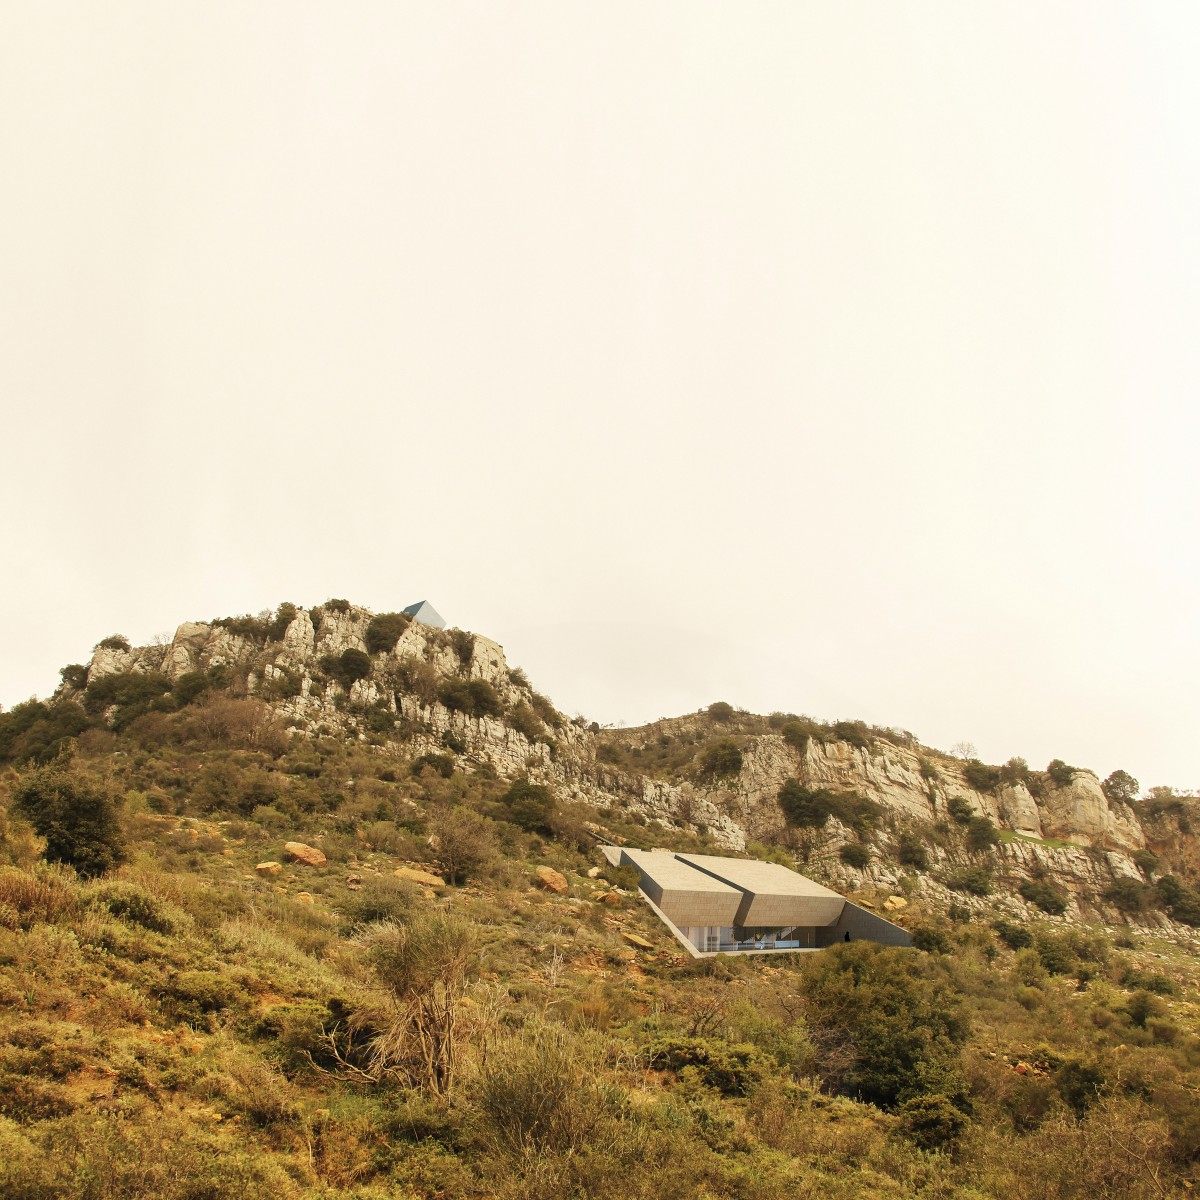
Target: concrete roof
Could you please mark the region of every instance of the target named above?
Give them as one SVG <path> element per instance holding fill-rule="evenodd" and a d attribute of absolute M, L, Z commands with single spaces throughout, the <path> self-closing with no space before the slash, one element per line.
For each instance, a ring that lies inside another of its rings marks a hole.
<path fill-rule="evenodd" d="M 685 926 L 732 924 L 745 895 L 740 890 L 699 870 L 668 851 L 645 851 L 622 849 L 621 861 L 637 868 L 642 876 L 641 889 L 676 925 Z"/>
<path fill-rule="evenodd" d="M 796 925 L 811 926 L 829 925 L 838 919 L 845 904 L 843 896 L 781 865 L 768 862 L 708 855 L 679 854 L 680 861 L 740 890 L 744 896 L 737 912 L 736 923 L 743 926 L 760 927 Z"/>

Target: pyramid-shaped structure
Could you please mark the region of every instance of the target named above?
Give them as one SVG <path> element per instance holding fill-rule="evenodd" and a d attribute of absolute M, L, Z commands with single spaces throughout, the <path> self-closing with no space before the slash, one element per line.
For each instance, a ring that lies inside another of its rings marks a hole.
<path fill-rule="evenodd" d="M 446 622 L 428 601 L 423 600 L 404 608 L 403 612 L 414 620 L 438 629 L 446 629 Z"/>

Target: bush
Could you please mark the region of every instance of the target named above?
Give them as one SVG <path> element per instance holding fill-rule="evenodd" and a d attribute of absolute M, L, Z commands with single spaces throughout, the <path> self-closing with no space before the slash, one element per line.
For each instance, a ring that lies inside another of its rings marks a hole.
<path fill-rule="evenodd" d="M 962 825 L 968 825 L 975 816 L 974 808 L 965 797 L 955 795 L 948 801 L 947 810 L 950 816 L 958 823 Z"/>
<path fill-rule="evenodd" d="M 1022 897 L 1050 915 L 1061 915 L 1068 907 L 1067 899 L 1046 882 L 1038 880 L 1024 880 L 1017 889 Z"/>
<path fill-rule="evenodd" d="M 987 816 L 976 816 L 971 819 L 966 828 L 966 839 L 969 849 L 976 852 L 981 852 L 989 849 L 1000 842 L 999 832 Z"/>
<path fill-rule="evenodd" d="M 844 741 L 858 748 L 866 750 L 870 748 L 872 739 L 866 723 L 862 721 L 839 720 L 832 725 L 832 733 L 839 740 Z"/>
<path fill-rule="evenodd" d="M 897 850 L 898 861 L 903 865 L 912 867 L 920 871 L 926 871 L 929 865 L 927 849 L 918 837 L 910 833 L 905 833 L 899 838 Z"/>
<path fill-rule="evenodd" d="M 414 776 L 419 776 L 424 769 L 428 768 L 447 780 L 453 775 L 455 767 L 454 759 L 448 755 L 433 753 L 425 753 L 413 761 L 410 768 L 411 772 Z"/>
<path fill-rule="evenodd" d="M 921 1085 L 953 1076 L 970 1027 L 958 1000 L 944 987 L 931 960 L 863 941 L 836 945 L 818 955 L 807 956 L 801 968 L 805 1012 L 824 1077 L 834 1087 L 860 1099 L 888 1107 L 930 1089 Z"/>
<path fill-rule="evenodd" d="M 326 655 L 321 658 L 320 665 L 325 674 L 336 681 L 348 691 L 357 680 L 368 678 L 371 672 L 371 660 L 367 654 L 355 648 L 348 648 L 339 655 Z"/>
<path fill-rule="evenodd" d="M 962 1111 L 945 1095 L 935 1093 L 915 1097 L 902 1104 L 898 1110 L 900 1133 L 921 1150 L 933 1152 L 945 1150 L 955 1144 L 965 1130 L 968 1120 Z"/>
<path fill-rule="evenodd" d="M 1122 878 L 1116 880 L 1105 889 L 1102 894 L 1103 899 L 1124 913 L 1132 914 L 1143 912 L 1147 907 L 1152 893 L 1142 882 L 1129 878 Z"/>
<path fill-rule="evenodd" d="M 97 651 L 103 649 L 107 650 L 128 651 L 132 648 L 128 639 L 122 635 L 111 635 L 99 641 L 93 649 Z"/>
<path fill-rule="evenodd" d="M 992 926 L 998 936 L 1010 949 L 1019 950 L 1032 947 L 1034 943 L 1033 935 L 1022 925 L 1001 919 L 994 922 Z"/>
<path fill-rule="evenodd" d="M 1055 786 L 1061 788 L 1070 786 L 1074 778 L 1076 768 L 1070 766 L 1060 759 L 1054 759 L 1047 766 L 1046 773 Z"/>
<path fill-rule="evenodd" d="M 459 806 L 435 809 L 427 821 L 427 829 L 433 842 L 432 857 L 442 875 L 452 884 L 461 885 L 471 876 L 492 863 L 497 854 L 494 824 L 471 810 Z"/>
<path fill-rule="evenodd" d="M 1118 769 L 1110 774 L 1101 784 L 1102 792 L 1111 803 L 1123 803 L 1128 804 L 1137 800 L 1140 787 L 1139 782 L 1126 771 Z"/>
<path fill-rule="evenodd" d="M 827 789 L 810 789 L 793 778 L 785 782 L 778 795 L 778 802 L 789 825 L 801 827 L 821 827 L 831 815 L 862 837 L 875 826 L 880 814 L 879 805 L 853 792 L 834 792 Z"/>
<path fill-rule="evenodd" d="M 976 759 L 970 759 L 964 764 L 963 771 L 966 781 L 974 790 L 985 793 L 993 791 L 1000 785 L 1002 777 L 1000 768 L 987 765 Z"/>
<path fill-rule="evenodd" d="M 43 855 L 47 860 L 72 865 L 85 878 L 98 876 L 118 866 L 125 859 L 124 838 L 118 819 L 116 799 L 103 784 L 71 769 L 68 763 L 60 761 L 39 769 L 19 780 L 12 793 L 13 808 L 29 820 L 37 833 L 47 841 Z"/>
<path fill-rule="evenodd" d="M 1172 918 L 1190 926 L 1200 926 L 1200 895 L 1170 874 L 1159 879 L 1154 887 L 1153 894 L 1159 904 Z"/>
<path fill-rule="evenodd" d="M 945 885 L 951 889 L 982 897 L 989 895 L 992 889 L 992 879 L 990 871 L 982 866 L 965 866 L 948 873 L 944 880 Z"/>
<path fill-rule="evenodd" d="M 481 679 L 464 680 L 452 679 L 444 682 L 438 690 L 438 698 L 443 705 L 453 711 L 458 711 L 475 718 L 501 715 L 503 711 L 503 703 L 493 687 L 488 681 Z"/>
<path fill-rule="evenodd" d="M 0 713 L 0 761 L 26 762 L 32 760 L 44 762 L 54 757 L 70 739 L 76 737 L 90 726 L 89 717 L 82 707 L 73 701 L 60 701 L 50 706 L 34 699 L 15 705 L 9 713 Z"/>
<path fill-rule="evenodd" d="M 411 617 L 403 613 L 387 613 L 376 615 L 368 624 L 365 635 L 365 643 L 370 654 L 390 653 L 395 647 L 400 638 L 411 622 Z"/>
<path fill-rule="evenodd" d="M 701 778 L 712 780 L 739 775 L 744 761 L 740 748 L 731 739 L 721 739 L 706 747 L 700 757 L 698 772 Z"/>
<path fill-rule="evenodd" d="M 475 645 L 475 636 L 469 632 L 456 628 L 449 629 L 446 635 L 462 667 L 468 667 L 473 660 Z"/>
<path fill-rule="evenodd" d="M 912 928 L 912 944 L 914 948 L 927 952 L 949 953 L 953 947 L 946 930 L 940 926 L 928 923 L 924 923 Z"/>
<path fill-rule="evenodd" d="M 709 705 L 706 711 L 709 718 L 715 722 L 725 724 L 730 722 L 734 716 L 734 710 L 732 706 L 726 702 L 716 702 Z"/>
<path fill-rule="evenodd" d="M 868 847 L 861 843 L 848 843 L 839 848 L 839 857 L 843 863 L 854 868 L 861 869 L 867 866 L 870 860 L 870 853 Z"/>
<path fill-rule="evenodd" d="M 650 1044 L 646 1051 L 648 1066 L 661 1069 L 665 1068 L 678 1073 L 690 1067 L 702 1083 L 730 1096 L 745 1096 L 763 1079 L 768 1064 L 759 1051 L 751 1044 L 731 1044 L 717 1039 L 673 1036 L 661 1038 Z"/>
<path fill-rule="evenodd" d="M 530 782 L 526 777 L 515 781 L 501 798 L 501 803 L 507 807 L 507 820 L 528 832 L 548 834 L 552 832 L 550 822 L 555 810 L 554 798 L 548 787 Z"/>
<path fill-rule="evenodd" d="M 153 672 L 131 672 L 112 673 L 90 681 L 84 695 L 84 707 L 88 713 L 96 715 L 113 706 L 117 706 L 118 711 L 113 721 L 115 727 L 122 728 L 137 716 L 149 710 L 154 702 L 172 689 L 173 683 L 167 676 Z"/>
<path fill-rule="evenodd" d="M 77 690 L 82 690 L 86 688 L 88 677 L 88 668 L 82 664 L 70 664 L 60 669 L 60 676 L 64 685 Z"/>
<path fill-rule="evenodd" d="M 797 750 L 803 758 L 806 754 L 813 732 L 811 726 L 796 720 L 792 720 L 784 723 L 781 728 L 780 732 L 785 742 Z"/>

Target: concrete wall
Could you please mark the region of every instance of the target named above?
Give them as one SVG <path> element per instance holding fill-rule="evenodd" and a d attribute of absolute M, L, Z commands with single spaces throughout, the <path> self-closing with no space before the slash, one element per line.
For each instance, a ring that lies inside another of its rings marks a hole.
<path fill-rule="evenodd" d="M 911 947 L 911 936 L 904 929 L 848 901 L 841 915 L 833 925 L 817 930 L 817 946 L 825 947 L 844 941 L 848 932 L 852 941 L 859 940 L 870 941 L 889 946 Z"/>

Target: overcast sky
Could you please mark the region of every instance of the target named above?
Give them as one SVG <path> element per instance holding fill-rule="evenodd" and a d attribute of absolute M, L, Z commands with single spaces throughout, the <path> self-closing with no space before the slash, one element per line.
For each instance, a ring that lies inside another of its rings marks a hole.
<path fill-rule="evenodd" d="M 186 621 L 342 596 L 382 612 L 428 597 L 451 623 L 492 636 L 566 712 L 636 724 L 722 699 L 758 712 L 779 709 L 904 726 L 935 747 L 970 739 L 984 758 L 1128 769 L 1146 785 L 1200 786 L 1197 449 L 1200 348 L 1200 8 L 1190 3 L 443 3 L 58 3 L 0 4 L 0 394 L 3 414 L 4 583 L 0 591 L 0 703 L 51 693 L 59 671 L 113 631 L 143 642 Z"/>

